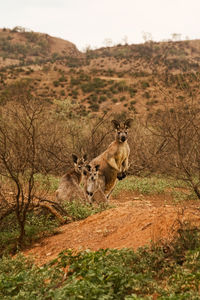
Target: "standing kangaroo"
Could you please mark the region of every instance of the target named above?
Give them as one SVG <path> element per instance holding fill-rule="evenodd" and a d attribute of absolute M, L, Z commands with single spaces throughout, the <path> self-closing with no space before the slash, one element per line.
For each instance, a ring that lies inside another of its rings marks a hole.
<path fill-rule="evenodd" d="M 78 185 L 82 182 L 83 171 L 86 164 L 87 157 L 86 153 L 83 157 L 79 158 L 76 155 L 72 154 L 72 158 L 74 163 L 74 168 L 66 173 L 61 179 L 60 182 L 58 189 L 56 191 L 56 197 L 58 202 L 68 201 L 68 202 L 73 200 L 80 199 L 85 201 L 86 198 L 83 189 Z"/>
<path fill-rule="evenodd" d="M 105 151 L 91 161 L 90 165 L 99 165 L 99 177 L 101 188 L 108 199 L 116 183 L 117 179 L 121 180 L 126 176 L 126 172 L 129 166 L 128 162 L 130 151 L 129 146 L 127 142 L 128 134 L 128 129 L 131 127 L 132 119 L 128 119 L 122 124 L 115 120 L 112 120 L 112 123 L 116 132 L 116 136 L 115 141 L 112 142 Z"/>

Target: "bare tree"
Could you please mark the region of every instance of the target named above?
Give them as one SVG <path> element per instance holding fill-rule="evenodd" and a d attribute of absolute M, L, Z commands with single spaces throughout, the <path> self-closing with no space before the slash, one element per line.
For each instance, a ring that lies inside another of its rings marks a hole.
<path fill-rule="evenodd" d="M 70 99 L 67 99 L 63 101 L 56 101 L 56 113 L 53 117 L 54 121 L 58 127 L 59 136 L 59 140 L 62 141 L 62 145 L 65 145 L 65 149 L 62 150 L 62 156 L 65 161 L 71 163 L 71 153 L 75 153 L 80 154 L 88 153 L 88 157 L 92 159 L 105 149 L 107 144 L 111 139 L 108 141 L 111 128 L 110 121 L 112 116 L 106 113 L 98 116 L 93 116 L 83 117 L 78 113 L 79 106 L 76 102 L 74 105 Z"/>
<path fill-rule="evenodd" d="M 147 42 L 152 42 L 153 40 L 152 34 L 148 32 L 142 32 L 142 36 L 144 40 L 145 44 Z"/>
<path fill-rule="evenodd" d="M 200 199 L 200 127 L 200 110 L 197 104 L 190 102 L 190 104 L 184 105 L 175 102 L 173 108 L 168 107 L 166 106 L 164 110 L 150 117 L 147 123 L 149 131 L 160 140 L 162 140 L 160 151 L 162 155 L 161 154 L 159 165 L 160 163 L 160 169 L 166 173 L 173 175 L 187 182 L 189 186 L 193 189 L 199 199 Z"/>
<path fill-rule="evenodd" d="M 110 38 L 106 38 L 105 40 L 104 38 L 103 44 L 107 47 L 111 47 L 113 43 L 112 39 Z"/>
<path fill-rule="evenodd" d="M 46 174 L 53 169 L 50 160 L 50 156 L 46 146 L 43 145 L 47 144 L 53 152 L 56 140 L 55 132 L 52 130 L 50 135 L 50 130 L 48 125 L 47 110 L 43 103 L 33 98 L 23 98 L 23 96 L 19 102 L 10 102 L 1 108 L 0 129 L 0 173 L 5 182 L 6 179 L 8 195 L 6 201 L 9 203 L 11 211 L 14 208 L 20 229 L 19 242 L 19 246 L 22 246 L 25 234 L 25 225 L 27 213 L 30 208 L 36 206 L 40 202 L 43 206 L 48 203 L 48 200 L 44 199 L 44 191 L 38 188 L 36 180 L 36 174 L 41 173 Z M 65 220 L 61 218 L 63 222 Z M 53 214 L 53 209 L 51 211 Z"/>
<path fill-rule="evenodd" d="M 172 33 L 171 36 L 172 36 L 172 40 L 175 41 L 180 41 L 181 39 L 181 34 L 179 33 Z"/>

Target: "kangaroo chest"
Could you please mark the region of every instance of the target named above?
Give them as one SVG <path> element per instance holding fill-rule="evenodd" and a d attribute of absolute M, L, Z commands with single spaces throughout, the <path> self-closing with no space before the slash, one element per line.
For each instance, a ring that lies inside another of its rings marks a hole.
<path fill-rule="evenodd" d="M 127 143 L 126 145 L 122 144 L 124 145 L 119 145 L 117 150 L 114 155 L 115 159 L 116 162 L 118 166 L 122 166 L 121 165 L 126 159 L 129 155 L 129 147 Z"/>

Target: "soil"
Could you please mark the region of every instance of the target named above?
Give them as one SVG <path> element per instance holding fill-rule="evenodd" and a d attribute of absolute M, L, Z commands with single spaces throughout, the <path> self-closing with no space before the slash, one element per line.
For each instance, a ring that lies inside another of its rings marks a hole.
<path fill-rule="evenodd" d="M 145 196 L 136 194 L 132 192 L 122 192 L 118 197 L 110 200 L 110 204 L 114 207 L 92 216 L 84 220 L 71 223 L 59 227 L 56 235 L 45 238 L 33 245 L 31 249 L 24 251 L 24 254 L 33 256 L 36 262 L 41 265 L 55 258 L 62 251 L 69 248 L 80 251 L 87 249 L 95 250 L 109 248 L 121 249 L 124 248 L 132 248 L 135 250 L 139 247 L 158 242 L 168 246 L 182 223 L 189 221 L 194 225 L 200 225 L 200 218 L 199 201 L 193 201 L 182 202 L 178 204 L 173 203 L 166 195 Z"/>

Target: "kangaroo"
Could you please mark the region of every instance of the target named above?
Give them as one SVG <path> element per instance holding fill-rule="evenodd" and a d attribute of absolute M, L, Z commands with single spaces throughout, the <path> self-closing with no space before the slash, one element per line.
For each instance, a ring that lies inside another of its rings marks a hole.
<path fill-rule="evenodd" d="M 102 203 L 107 203 L 107 199 L 101 188 L 101 183 L 99 177 L 99 169 L 100 165 L 98 164 L 94 166 L 91 166 L 89 163 L 85 168 L 83 172 L 85 179 L 84 178 L 85 181 L 84 188 L 87 199 L 89 203 L 93 203 L 94 202 L 99 204 Z"/>
<path fill-rule="evenodd" d="M 130 152 L 130 148 L 127 142 L 128 134 L 128 129 L 131 127 L 132 119 L 127 119 L 122 125 L 118 121 L 114 120 L 111 121 L 116 131 L 116 136 L 115 141 L 112 142 L 105 151 L 91 161 L 90 164 L 94 166 L 95 165 L 100 164 L 99 171 L 99 180 L 102 190 L 108 199 L 112 192 L 116 183 L 117 179 L 121 180 L 126 176 L 126 172 L 129 166 L 128 161 Z"/>
<path fill-rule="evenodd" d="M 75 199 L 80 199 L 85 201 L 86 198 L 83 189 L 78 185 L 81 183 L 83 175 L 83 171 L 86 164 L 87 157 L 86 153 L 83 157 L 79 158 L 74 154 L 72 154 L 72 158 L 74 163 L 74 168 L 70 170 L 61 178 L 59 186 L 57 190 L 56 191 L 56 195 L 57 201 L 61 202 L 66 201 L 72 201 Z"/>

